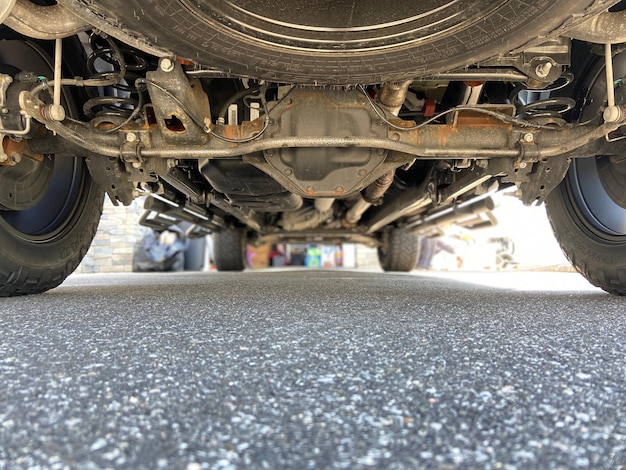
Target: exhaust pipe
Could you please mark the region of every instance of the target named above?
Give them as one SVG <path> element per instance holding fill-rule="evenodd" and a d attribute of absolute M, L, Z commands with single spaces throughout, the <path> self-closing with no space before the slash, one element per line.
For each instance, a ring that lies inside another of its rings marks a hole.
<path fill-rule="evenodd" d="M 154 228 L 165 229 L 169 226 L 185 221 L 212 231 L 219 230 L 220 224 L 210 218 L 209 214 L 200 207 L 190 204 L 180 204 L 157 195 L 151 195 L 146 198 L 144 205 L 145 212 L 140 219 L 140 225 L 148 226 Z M 157 213 L 156 217 L 147 217 L 152 213 Z"/>
<path fill-rule="evenodd" d="M 365 189 L 361 199 L 358 200 L 346 213 L 344 219 L 344 225 L 353 226 L 360 220 L 365 211 L 373 205 L 381 205 L 384 194 L 393 182 L 395 174 L 395 170 L 392 170 L 379 178 Z"/>
<path fill-rule="evenodd" d="M 406 227 L 411 233 L 424 233 L 430 230 L 435 229 L 443 225 L 447 225 L 467 219 L 491 211 L 495 208 L 495 203 L 491 197 L 482 198 L 471 200 L 453 207 L 439 211 L 417 221 L 408 224 Z M 487 221 L 487 225 L 494 225 L 498 222 L 494 218 L 489 221 L 477 220 L 473 218 L 477 225 Z"/>
<path fill-rule="evenodd" d="M 91 26 L 59 4 L 48 6 L 37 5 L 27 0 L 0 0 L 0 22 L 5 24 L 12 29 L 19 33 L 32 38 L 48 40 L 59 39 L 71 36 L 91 28 Z"/>

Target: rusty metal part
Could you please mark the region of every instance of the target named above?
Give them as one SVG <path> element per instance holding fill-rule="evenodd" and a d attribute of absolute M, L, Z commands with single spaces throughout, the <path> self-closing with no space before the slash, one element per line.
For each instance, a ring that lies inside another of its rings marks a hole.
<path fill-rule="evenodd" d="M 2 136 L 2 152 L 0 152 L 0 166 L 13 166 L 19 163 L 22 159 L 23 156 L 39 162 L 43 161 L 44 157 L 43 154 L 39 154 L 31 152 L 27 144 L 27 140 L 16 141 L 6 136 Z"/>
<path fill-rule="evenodd" d="M 402 82 L 388 82 L 384 83 L 377 97 L 379 103 L 388 111 L 393 115 L 397 116 L 407 96 L 408 89 L 412 82 L 410 79 Z"/>
<path fill-rule="evenodd" d="M 606 44 L 616 44 L 626 42 L 626 10 L 623 11 L 602 13 L 582 23 L 564 33 L 572 38 L 593 43 Z"/>
<path fill-rule="evenodd" d="M 363 195 L 363 199 L 367 202 L 373 205 L 378 205 L 382 204 L 382 199 L 385 193 L 390 186 L 393 182 L 395 175 L 395 169 L 385 174 L 379 178 L 373 183 L 366 188 Z"/>
<path fill-rule="evenodd" d="M 282 148 L 350 148 L 354 147 L 383 149 L 407 155 L 407 162 L 413 157 L 424 160 L 448 158 L 508 158 L 531 157 L 536 160 L 565 154 L 603 137 L 621 126 L 616 123 L 609 123 L 597 127 L 579 126 L 567 129 L 519 129 L 506 124 L 494 125 L 467 125 L 463 126 L 431 125 L 410 131 L 389 130 L 389 138 L 369 137 L 340 137 L 326 136 L 265 138 L 242 144 L 227 143 L 213 139 L 204 145 L 137 147 L 139 158 L 209 159 L 216 158 L 239 158 L 244 155 Z M 74 145 L 97 155 L 120 157 L 121 153 L 117 135 L 103 133 L 91 128 L 77 124 L 48 122 L 47 127 Z M 519 145 L 522 137 L 530 132 L 534 135 L 532 147 L 524 148 Z M 48 153 L 43 147 L 37 146 L 39 152 Z M 37 119 L 43 121 L 40 114 Z"/>
<path fill-rule="evenodd" d="M 167 144 L 185 145 L 202 144 L 209 140 L 208 129 L 206 120 L 210 121 L 210 111 L 209 100 L 198 79 L 188 79 L 181 66 L 176 60 L 168 58 L 162 58 L 156 71 L 146 73 L 146 81 L 160 133 Z"/>
<path fill-rule="evenodd" d="M 366 211 L 373 205 L 378 205 L 382 204 L 382 200 L 385 193 L 392 183 L 395 175 L 395 169 L 380 177 L 366 188 L 362 199 L 356 201 L 356 203 L 347 211 L 342 224 L 347 227 L 354 226 L 361 218 Z M 410 79 L 402 82 L 388 82 L 384 84 L 379 92 L 377 97 L 379 104 L 391 114 L 397 116 L 406 98 L 408 90 L 412 82 Z"/>
<path fill-rule="evenodd" d="M 246 161 L 259 168 L 292 192 L 307 198 L 325 197 L 330 198 L 343 197 L 360 191 L 384 173 L 380 169 L 387 158 L 387 151 L 374 147 L 367 148 L 351 146 L 338 148 L 314 146 L 308 147 L 298 147 L 280 146 L 265 152 L 260 160 L 257 156 L 246 157 Z M 272 139 L 286 137 L 296 139 L 323 136 L 329 138 L 357 137 L 370 138 L 385 138 L 387 130 L 359 90 L 327 90 L 293 89 L 270 111 L 271 124 L 263 137 Z"/>
<path fill-rule="evenodd" d="M 83 20 L 61 5 L 59 4 L 48 6 L 39 6 L 27 0 L 17 0 L 9 16 L 5 19 L 4 24 L 23 35 L 33 38 L 50 40 L 68 37 L 84 31 L 91 27 L 88 23 Z"/>
<path fill-rule="evenodd" d="M 343 223 L 347 227 L 353 226 L 358 223 L 358 222 L 366 211 L 373 205 L 377 206 L 382 204 L 383 196 L 393 182 L 395 175 L 395 169 L 384 174 L 365 189 L 362 195 L 362 199 L 360 199 L 346 212 Z"/>
<path fill-rule="evenodd" d="M 342 225 L 346 228 L 353 228 L 358 222 L 366 211 L 370 208 L 372 204 L 368 202 L 361 198 L 356 201 L 350 208 L 346 213 L 342 221 Z"/>
<path fill-rule="evenodd" d="M 165 145 L 155 129 L 148 130 L 152 137 L 146 145 L 136 147 L 137 159 L 157 158 L 194 159 L 228 158 L 287 148 L 325 148 L 344 149 L 365 148 L 396 152 L 404 155 L 405 163 L 415 157 L 421 159 L 451 159 L 520 158 L 529 161 L 562 155 L 602 138 L 620 127 L 621 123 L 606 123 L 598 127 L 580 126 L 568 128 L 540 129 L 517 127 L 494 118 L 471 117 L 474 113 L 460 112 L 453 125 L 430 125 L 401 131 L 380 125 L 385 131 L 386 136 L 348 136 L 310 135 L 265 137 L 239 144 L 212 139 L 202 145 Z M 23 110 L 68 141 L 94 154 L 117 157 L 121 156 L 121 143 L 118 136 L 112 133 L 106 134 L 88 126 L 69 122 L 60 123 L 46 121 L 41 113 L 41 102 L 23 91 L 19 100 Z M 252 129 L 242 129 L 235 134 L 242 137 Z M 528 133 L 533 134 L 532 143 L 524 143 Z M 397 120 L 393 123 L 412 126 L 411 122 Z M 48 153 L 44 148 L 38 148 L 39 153 Z M 222 133 L 224 129 L 218 127 L 213 131 Z M 338 196 L 333 192 L 329 197 Z"/>
<path fill-rule="evenodd" d="M 400 141 L 394 139 L 366 137 L 333 137 L 325 136 L 303 137 L 286 137 L 263 139 L 244 144 L 225 146 L 211 143 L 204 146 L 143 148 L 139 149 L 140 155 L 146 158 L 158 157 L 163 158 L 227 158 L 282 148 L 373 148 L 389 150 L 414 156 L 424 159 L 459 158 L 469 158 L 516 157 L 520 155 L 520 150 L 513 148 L 491 147 L 487 148 L 471 147 L 466 143 L 464 147 L 450 148 L 445 145 L 445 137 L 450 136 L 449 132 L 435 132 L 444 136 L 443 140 L 436 138 L 433 131 L 424 133 L 425 139 L 418 144 L 414 143 L 418 134 L 408 135 Z M 464 132 L 459 129 L 454 142 L 461 141 L 464 137 L 475 137 L 480 138 L 482 129 L 476 128 Z M 119 156 L 119 149 L 104 147 L 100 153 L 114 152 Z M 508 140 L 509 132 L 500 132 L 498 141 Z M 578 137 L 584 132 L 575 132 Z"/>

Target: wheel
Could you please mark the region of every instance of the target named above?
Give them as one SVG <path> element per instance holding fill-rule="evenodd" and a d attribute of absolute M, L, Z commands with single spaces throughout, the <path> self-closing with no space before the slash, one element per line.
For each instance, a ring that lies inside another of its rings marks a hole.
<path fill-rule="evenodd" d="M 382 243 L 378 250 L 378 257 L 382 269 L 387 272 L 409 272 L 415 269 L 419 257 L 420 245 L 420 239 L 417 234 L 408 232 L 400 229 L 393 229 L 384 233 L 382 239 Z"/>
<path fill-rule="evenodd" d="M 562 249 L 575 268 L 593 284 L 613 294 L 626 295 L 626 155 L 610 156 L 602 155 L 590 158 L 574 159 L 563 182 L 550 194 L 546 201 L 547 213 L 555 235 Z M 581 102 L 589 104 L 580 112 L 579 121 L 584 122 L 595 118 L 600 108 L 605 102 L 605 84 L 604 69 L 601 59 L 598 58 L 586 67 L 575 89 L 581 92 L 575 95 Z M 626 72 L 626 54 L 621 54 L 614 59 L 616 77 L 624 76 Z M 626 91 L 618 89 L 616 93 L 622 103 L 626 102 Z"/>
<path fill-rule="evenodd" d="M 246 230 L 239 228 L 229 228 L 212 234 L 213 242 L 213 247 L 214 263 L 218 271 L 241 271 L 245 269 L 246 265 L 245 257 L 246 245 Z"/>
<path fill-rule="evenodd" d="M 57 286 L 74 271 L 87 251 L 95 234 L 101 214 L 104 194 L 93 182 L 83 159 L 46 155 L 42 161 L 24 157 L 14 166 L 0 166 L 0 296 L 9 296 L 40 293 Z M 52 74 L 49 56 L 35 44 L 19 40 L 0 41 L 0 72 L 7 73 L 25 70 L 48 76 Z M 64 104 L 71 114 L 72 108 L 66 94 Z M 8 136 L 2 142 L 8 144 Z"/>
<path fill-rule="evenodd" d="M 203 0 L 102 0 L 89 5 L 98 16 L 124 29 L 144 42 L 169 49 L 180 56 L 209 67 L 224 70 L 231 74 L 283 82 L 318 84 L 334 84 L 375 83 L 412 78 L 449 70 L 482 60 L 502 51 L 502 44 L 511 51 L 538 37 L 544 37 L 590 5 L 588 0 L 570 0 L 566 2 L 514 0 L 440 0 L 424 2 L 400 0 L 386 6 L 375 0 L 344 1 L 322 0 L 276 0 L 269 2 L 254 0 L 225 1 Z M 63 2 L 78 15 L 84 7 L 78 2 Z"/>

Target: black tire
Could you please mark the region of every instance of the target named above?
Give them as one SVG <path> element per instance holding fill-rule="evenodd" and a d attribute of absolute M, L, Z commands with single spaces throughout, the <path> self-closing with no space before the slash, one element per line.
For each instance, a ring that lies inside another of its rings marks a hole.
<path fill-rule="evenodd" d="M 393 229 L 384 233 L 382 239 L 382 243 L 378 250 L 378 256 L 381 268 L 386 272 L 409 272 L 415 269 L 419 257 L 420 245 L 420 239 L 417 234 L 408 232 L 400 229 Z"/>
<path fill-rule="evenodd" d="M 283 82 L 322 84 L 378 83 L 423 76 L 460 67 L 521 46 L 533 39 L 546 36 L 591 5 L 589 0 L 554 1 L 550 0 L 488 0 L 421 2 L 404 0 L 386 6 L 375 0 L 360 0 L 356 2 L 337 2 L 322 0 L 261 2 L 257 0 L 230 1 L 196 0 L 102 0 L 91 4 L 97 15 L 147 44 L 168 49 L 180 56 L 200 64 L 236 75 Z M 83 7 L 79 2 L 64 2 L 79 15 Z"/>
<path fill-rule="evenodd" d="M 624 163 L 619 164 L 607 156 L 598 156 L 590 158 L 574 159 L 563 182 L 546 199 L 547 213 L 555 235 L 564 253 L 577 270 L 594 285 L 616 295 L 626 295 L 626 170 Z M 578 120 L 582 122 L 594 119 L 606 99 L 604 70 L 602 58 L 588 54 L 591 58 L 579 72 L 580 78 L 574 86 L 574 95 L 578 102 L 588 105 L 579 111 Z M 626 75 L 626 54 L 621 54 L 614 59 L 616 78 Z M 626 100 L 626 93 L 616 93 L 622 102 Z"/>
<path fill-rule="evenodd" d="M 93 182 L 83 159 L 78 158 L 46 156 L 42 163 L 25 158 L 14 167 L 0 166 L 0 296 L 4 297 L 44 292 L 61 284 L 76 268 L 86 253 L 96 232 L 102 211 L 104 193 Z M 5 69 L 30 71 L 47 76 L 51 75 L 50 57 L 34 43 L 18 40 L 0 41 L 0 63 Z M 72 115 L 72 106 L 68 95 L 64 94 L 65 105 Z"/>
<path fill-rule="evenodd" d="M 237 228 L 229 228 L 221 231 L 213 233 L 213 249 L 214 263 L 218 271 L 243 271 L 246 267 L 246 256 L 245 258 L 247 234 L 245 229 Z"/>

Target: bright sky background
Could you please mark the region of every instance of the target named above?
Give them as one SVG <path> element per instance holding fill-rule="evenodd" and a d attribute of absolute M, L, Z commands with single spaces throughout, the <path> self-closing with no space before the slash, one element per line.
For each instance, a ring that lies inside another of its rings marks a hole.
<path fill-rule="evenodd" d="M 570 265 L 563 254 L 554 236 L 546 215 L 545 206 L 525 206 L 516 197 L 497 195 L 497 200 L 500 204 L 493 212 L 499 222 L 496 227 L 482 230 L 478 230 L 473 233 L 476 239 L 483 238 L 506 236 L 512 238 L 515 243 L 515 259 L 524 265 L 529 266 L 535 265 L 540 266 L 565 264 Z"/>

